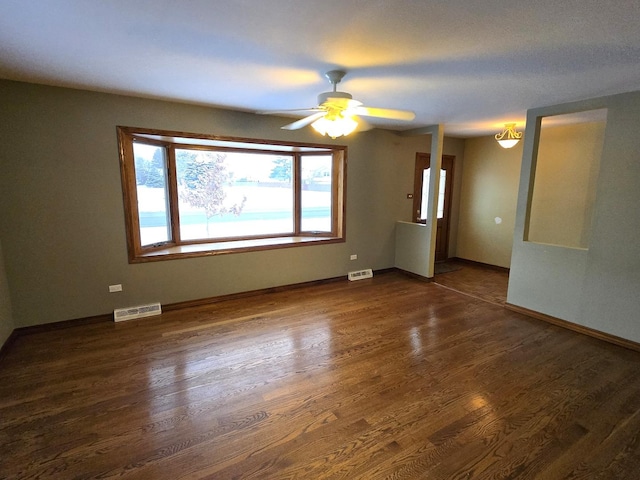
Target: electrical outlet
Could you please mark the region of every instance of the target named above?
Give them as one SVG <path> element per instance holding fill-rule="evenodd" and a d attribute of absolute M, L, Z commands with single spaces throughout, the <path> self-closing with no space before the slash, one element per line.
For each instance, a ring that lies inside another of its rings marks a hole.
<path fill-rule="evenodd" d="M 117 284 L 113 285 L 109 285 L 109 292 L 112 293 L 117 292 L 121 292 L 123 289 L 121 284 Z"/>
<path fill-rule="evenodd" d="M 350 255 L 350 260 L 357 260 L 358 257 L 357 254 L 354 254 Z"/>

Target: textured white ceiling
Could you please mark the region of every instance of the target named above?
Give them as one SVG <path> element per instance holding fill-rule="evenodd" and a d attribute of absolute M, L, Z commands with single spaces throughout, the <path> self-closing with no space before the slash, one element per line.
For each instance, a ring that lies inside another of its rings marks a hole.
<path fill-rule="evenodd" d="M 190 0 L 1 0 L 0 5 L 0 78 L 173 100 L 249 111 L 313 107 L 318 93 L 331 89 L 323 74 L 336 67 L 349 71 L 340 87 L 368 106 L 414 110 L 417 118 L 411 123 L 371 121 L 375 125 L 399 130 L 444 123 L 446 135 L 473 136 L 498 132 L 506 121 L 524 124 L 526 109 L 640 89 L 640 0 L 597 1 L 591 0 L 448 0 Z"/>

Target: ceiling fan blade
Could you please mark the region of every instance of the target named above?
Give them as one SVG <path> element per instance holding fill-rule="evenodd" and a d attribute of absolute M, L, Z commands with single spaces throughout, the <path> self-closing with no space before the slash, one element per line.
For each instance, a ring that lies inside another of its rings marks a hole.
<path fill-rule="evenodd" d="M 319 112 L 323 110 L 317 107 L 316 107 L 309 107 L 311 108 L 295 109 L 276 110 L 256 111 L 255 114 L 267 115 L 288 114 L 293 113 L 308 112 L 312 113 L 313 112 Z"/>
<path fill-rule="evenodd" d="M 362 103 L 358 101 L 354 100 L 350 98 L 334 97 L 327 97 L 325 101 L 321 105 L 322 108 L 327 109 L 335 109 L 342 110 L 351 109 L 362 105 Z"/>
<path fill-rule="evenodd" d="M 374 128 L 374 126 L 368 122 L 363 118 L 359 117 L 355 117 L 358 123 L 358 127 L 356 128 L 356 132 L 362 132 L 370 130 Z"/>
<path fill-rule="evenodd" d="M 296 130 L 304 127 L 311 124 L 318 119 L 325 116 L 328 112 L 323 110 L 318 112 L 287 125 L 281 127 L 281 129 L 292 130 Z"/>
<path fill-rule="evenodd" d="M 410 111 L 403 110 L 389 109 L 370 107 L 359 106 L 353 109 L 354 113 L 358 115 L 365 116 L 383 118 L 397 120 L 412 121 L 415 117 L 415 113 Z"/>

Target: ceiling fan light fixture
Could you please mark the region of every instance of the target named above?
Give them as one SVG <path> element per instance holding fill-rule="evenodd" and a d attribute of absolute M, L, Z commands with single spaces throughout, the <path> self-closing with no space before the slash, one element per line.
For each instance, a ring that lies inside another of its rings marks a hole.
<path fill-rule="evenodd" d="M 495 138 L 502 148 L 508 149 L 513 147 L 519 142 L 523 135 L 523 132 L 518 132 L 515 130 L 516 124 L 514 123 L 507 123 L 503 132 L 495 135 Z"/>
<path fill-rule="evenodd" d="M 334 139 L 340 136 L 346 136 L 353 132 L 358 127 L 358 122 L 351 116 L 340 113 L 333 115 L 327 115 L 320 118 L 311 124 L 311 125 L 316 131 L 324 136 L 328 135 L 330 138 Z"/>
<path fill-rule="evenodd" d="M 328 136 L 334 139 L 338 137 L 348 135 L 355 131 L 359 126 L 361 130 L 369 129 L 367 122 L 359 117 L 372 117 L 391 120 L 410 121 L 415 118 L 415 113 L 410 111 L 371 107 L 366 107 L 359 101 L 354 99 L 350 93 L 337 91 L 337 85 L 347 72 L 340 70 L 330 70 L 325 75 L 333 87 L 332 92 L 323 92 L 318 95 L 318 106 L 307 109 L 301 109 L 255 112 L 261 114 L 275 114 L 298 113 L 303 111 L 311 113 L 303 118 L 281 127 L 285 130 L 297 130 L 310 125 L 323 136 Z"/>

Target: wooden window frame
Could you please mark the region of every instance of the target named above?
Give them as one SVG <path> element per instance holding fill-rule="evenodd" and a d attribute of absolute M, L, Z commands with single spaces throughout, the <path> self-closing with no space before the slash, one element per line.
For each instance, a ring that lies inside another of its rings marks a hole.
<path fill-rule="evenodd" d="M 346 238 L 346 184 L 347 146 L 329 145 L 219 136 L 202 134 L 119 126 L 117 130 L 129 263 L 135 263 L 224 254 L 345 242 Z M 209 239 L 185 240 L 180 239 L 175 153 L 175 148 L 203 149 L 209 151 L 276 154 L 291 156 L 294 162 L 292 175 L 294 195 L 294 229 L 291 233 Z M 168 199 L 171 236 L 170 241 L 148 246 L 141 245 L 135 164 L 133 145 L 136 141 L 165 148 L 166 156 Z M 331 155 L 333 159 L 332 177 L 331 232 L 300 231 L 302 184 L 300 165 L 303 157 L 312 155 Z"/>

